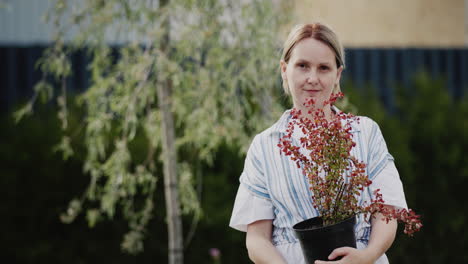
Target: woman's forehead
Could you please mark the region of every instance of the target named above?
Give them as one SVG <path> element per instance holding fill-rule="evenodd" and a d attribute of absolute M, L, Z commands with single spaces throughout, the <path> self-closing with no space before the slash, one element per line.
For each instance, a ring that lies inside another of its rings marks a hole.
<path fill-rule="evenodd" d="M 335 61 L 335 55 L 332 49 L 327 45 L 321 41 L 311 38 L 307 38 L 298 42 L 293 49 L 291 53 L 291 60 L 297 61 L 298 60 L 303 60 L 311 62 L 319 62 L 323 63 L 327 62 L 329 63 Z"/>

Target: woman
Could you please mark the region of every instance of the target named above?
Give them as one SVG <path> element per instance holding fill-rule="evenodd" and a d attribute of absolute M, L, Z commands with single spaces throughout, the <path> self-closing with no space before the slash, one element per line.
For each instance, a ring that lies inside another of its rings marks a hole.
<path fill-rule="evenodd" d="M 318 215 L 312 205 L 312 198 L 306 178 L 291 160 L 281 153 L 277 145 L 280 138 L 284 135 L 291 116 L 288 109 L 275 124 L 255 137 L 248 151 L 230 223 L 231 227 L 246 232 L 246 243 L 250 259 L 256 263 L 305 263 L 299 243 L 292 230 L 293 224 Z M 301 109 L 305 114 L 304 103 L 308 98 L 314 98 L 315 107 L 323 107 L 326 119 L 331 120 L 339 110 L 334 106 L 323 106 L 323 102 L 329 99 L 332 93 L 340 92 L 339 82 L 344 66 L 344 51 L 335 33 L 325 25 L 318 23 L 295 26 L 285 42 L 280 67 L 285 93 L 291 95 L 294 108 Z M 372 192 L 378 188 L 383 195 L 386 205 L 401 208 L 407 207 L 401 182 L 392 157 L 388 152 L 384 139 L 377 124 L 369 118 L 360 117 L 360 123 L 354 123 L 352 133 L 357 146 L 351 151 L 353 155 L 367 164 L 366 173 L 373 182 L 367 191 L 363 192 L 362 201 L 368 201 Z M 335 249 L 329 257 L 329 261 L 316 261 L 316 263 L 364 264 L 373 263 L 381 264 L 388 263 L 385 253 L 395 238 L 397 224 L 395 220 L 387 223 L 378 215 L 366 220 L 361 214 L 357 219 L 355 230 L 357 242 L 357 249 L 347 247 Z M 338 261 L 334 261 L 338 256 L 343 257 Z"/>

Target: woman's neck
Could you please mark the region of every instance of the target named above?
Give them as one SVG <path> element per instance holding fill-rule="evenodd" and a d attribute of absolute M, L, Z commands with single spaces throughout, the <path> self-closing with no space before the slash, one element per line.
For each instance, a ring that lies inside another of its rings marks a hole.
<path fill-rule="evenodd" d="M 335 116 L 335 112 L 334 111 L 330 105 L 324 106 L 326 107 L 321 108 L 324 114 L 325 119 L 330 122 L 334 117 Z M 297 107 L 294 108 L 301 110 L 302 114 L 308 118 L 312 120 L 314 119 L 314 115 L 313 111 L 311 114 L 308 113 L 309 109 L 304 107 L 299 108 Z"/>

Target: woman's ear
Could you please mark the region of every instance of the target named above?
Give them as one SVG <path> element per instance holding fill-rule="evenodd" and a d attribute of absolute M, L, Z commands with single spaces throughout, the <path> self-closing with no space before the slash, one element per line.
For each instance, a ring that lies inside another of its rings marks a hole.
<path fill-rule="evenodd" d="M 343 66 L 340 66 L 337 70 L 336 82 L 335 85 L 338 85 L 340 81 L 342 70 L 343 72 Z"/>
<path fill-rule="evenodd" d="M 286 73 L 287 67 L 287 63 L 283 60 L 281 60 L 280 63 L 281 74 L 283 81 L 286 81 L 287 79 Z"/>

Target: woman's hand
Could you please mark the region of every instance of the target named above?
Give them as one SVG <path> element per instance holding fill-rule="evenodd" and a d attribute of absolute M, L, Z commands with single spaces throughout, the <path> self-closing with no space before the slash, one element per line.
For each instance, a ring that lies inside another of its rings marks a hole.
<path fill-rule="evenodd" d="M 368 246 L 364 249 L 360 250 L 349 247 L 343 247 L 335 249 L 329 256 L 330 261 L 316 261 L 315 264 L 323 264 L 327 263 L 338 264 L 373 264 L 380 256 L 384 254 L 394 241 L 397 228 L 397 221 L 394 219 L 387 222 L 385 218 L 380 214 L 378 213 L 373 216 L 371 221 L 372 229 Z M 339 260 L 333 260 L 339 256 L 343 258 Z"/>
<path fill-rule="evenodd" d="M 330 255 L 329 258 L 332 261 L 323 261 L 319 260 L 315 261 L 315 264 L 373 264 L 376 260 L 372 253 L 365 249 L 361 250 L 349 247 L 343 247 L 335 249 Z M 342 259 L 333 261 L 335 259 L 341 255 Z"/>

